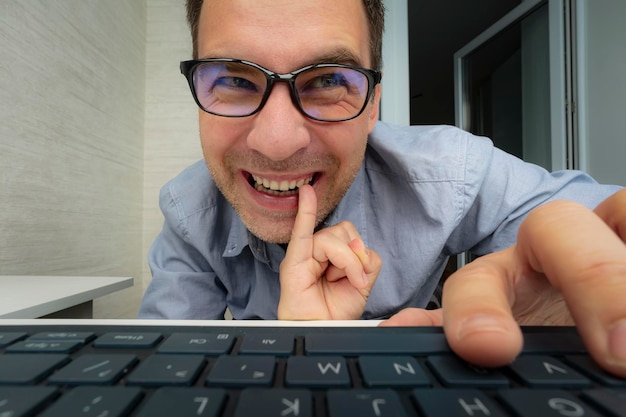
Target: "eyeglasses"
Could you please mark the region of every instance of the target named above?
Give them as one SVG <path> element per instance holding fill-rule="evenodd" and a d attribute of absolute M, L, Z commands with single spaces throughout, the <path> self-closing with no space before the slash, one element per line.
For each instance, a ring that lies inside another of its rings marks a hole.
<path fill-rule="evenodd" d="M 363 112 L 376 84 L 380 82 L 382 75 L 379 71 L 349 65 L 333 64 L 310 65 L 286 74 L 275 73 L 254 63 L 241 60 L 219 58 L 184 61 L 180 63 L 181 73 L 186 77 L 195 101 L 202 110 L 215 115 L 227 117 L 245 117 L 255 114 L 264 106 L 276 82 L 285 82 L 289 85 L 293 104 L 306 116 L 316 121 L 336 122 L 349 120 L 357 117 Z"/>

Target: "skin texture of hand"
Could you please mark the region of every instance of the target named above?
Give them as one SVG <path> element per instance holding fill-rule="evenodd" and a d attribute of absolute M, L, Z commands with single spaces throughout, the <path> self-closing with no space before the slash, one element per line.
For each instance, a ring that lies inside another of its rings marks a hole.
<path fill-rule="evenodd" d="M 521 350 L 523 341 L 519 325 L 576 325 L 591 355 L 604 369 L 626 378 L 626 244 L 626 190 L 622 190 L 606 200 L 593 212 L 575 203 L 560 201 L 547 204 L 533 211 L 520 227 L 517 244 L 505 250 L 480 258 L 450 276 L 444 286 L 442 309 L 432 311 L 409 309 L 401 311 L 381 325 L 443 325 L 447 340 L 454 351 L 469 362 L 484 366 L 500 366 L 511 362 Z"/>
<path fill-rule="evenodd" d="M 314 233 L 317 204 L 315 192 L 312 187 L 305 185 L 299 190 L 299 206 L 290 242 L 280 269 L 281 294 L 278 309 L 278 318 L 284 320 L 343 320 L 358 319 L 362 315 L 367 300 L 381 267 L 381 259 L 375 252 L 366 248 L 356 228 L 350 222 L 344 222 Z"/>

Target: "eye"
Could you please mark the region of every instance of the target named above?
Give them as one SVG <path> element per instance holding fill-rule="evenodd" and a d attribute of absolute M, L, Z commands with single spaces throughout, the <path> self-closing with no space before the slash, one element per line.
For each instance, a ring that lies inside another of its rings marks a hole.
<path fill-rule="evenodd" d="M 220 88 L 220 87 L 245 90 L 253 92 L 258 91 L 258 86 L 253 82 L 245 78 L 234 76 L 223 76 L 216 79 L 214 83 L 214 88 Z"/>
<path fill-rule="evenodd" d="M 344 76 L 339 73 L 329 73 L 325 74 L 319 75 L 315 77 L 307 83 L 307 88 L 329 88 L 341 86 L 346 86 L 348 83 Z"/>

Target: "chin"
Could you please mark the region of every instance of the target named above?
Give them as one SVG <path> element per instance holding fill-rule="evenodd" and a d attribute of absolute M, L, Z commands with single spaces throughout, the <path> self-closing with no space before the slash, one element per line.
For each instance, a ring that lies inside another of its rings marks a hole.
<path fill-rule="evenodd" d="M 255 232 L 255 231 L 248 229 L 251 233 L 257 237 L 265 242 L 275 244 L 288 244 L 290 240 L 291 236 L 291 229 L 287 232 L 281 232 L 276 230 L 266 231 L 268 230 Z"/>
<path fill-rule="evenodd" d="M 257 217 L 252 222 L 244 220 L 244 223 L 249 232 L 258 238 L 266 242 L 276 244 L 287 244 L 290 239 L 295 219 L 293 216 L 288 219 L 282 219 L 280 220 L 276 219 L 264 221 L 260 225 Z"/>

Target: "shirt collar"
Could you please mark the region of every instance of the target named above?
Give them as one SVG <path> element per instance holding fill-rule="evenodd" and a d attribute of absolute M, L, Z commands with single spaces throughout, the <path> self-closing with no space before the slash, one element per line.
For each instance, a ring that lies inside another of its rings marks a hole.
<path fill-rule="evenodd" d="M 231 206 L 228 206 L 232 212 L 230 229 L 222 256 L 226 258 L 239 256 L 245 247 L 248 245 L 248 231 L 240 218 Z"/>
<path fill-rule="evenodd" d="M 231 225 L 225 248 L 222 256 L 225 258 L 232 258 L 237 257 L 242 254 L 243 250 L 248 246 L 255 259 L 268 265 L 273 271 L 278 272 L 280 264 L 284 256 L 285 251 L 280 245 L 266 243 L 248 231 L 238 215 L 232 216 Z"/>

